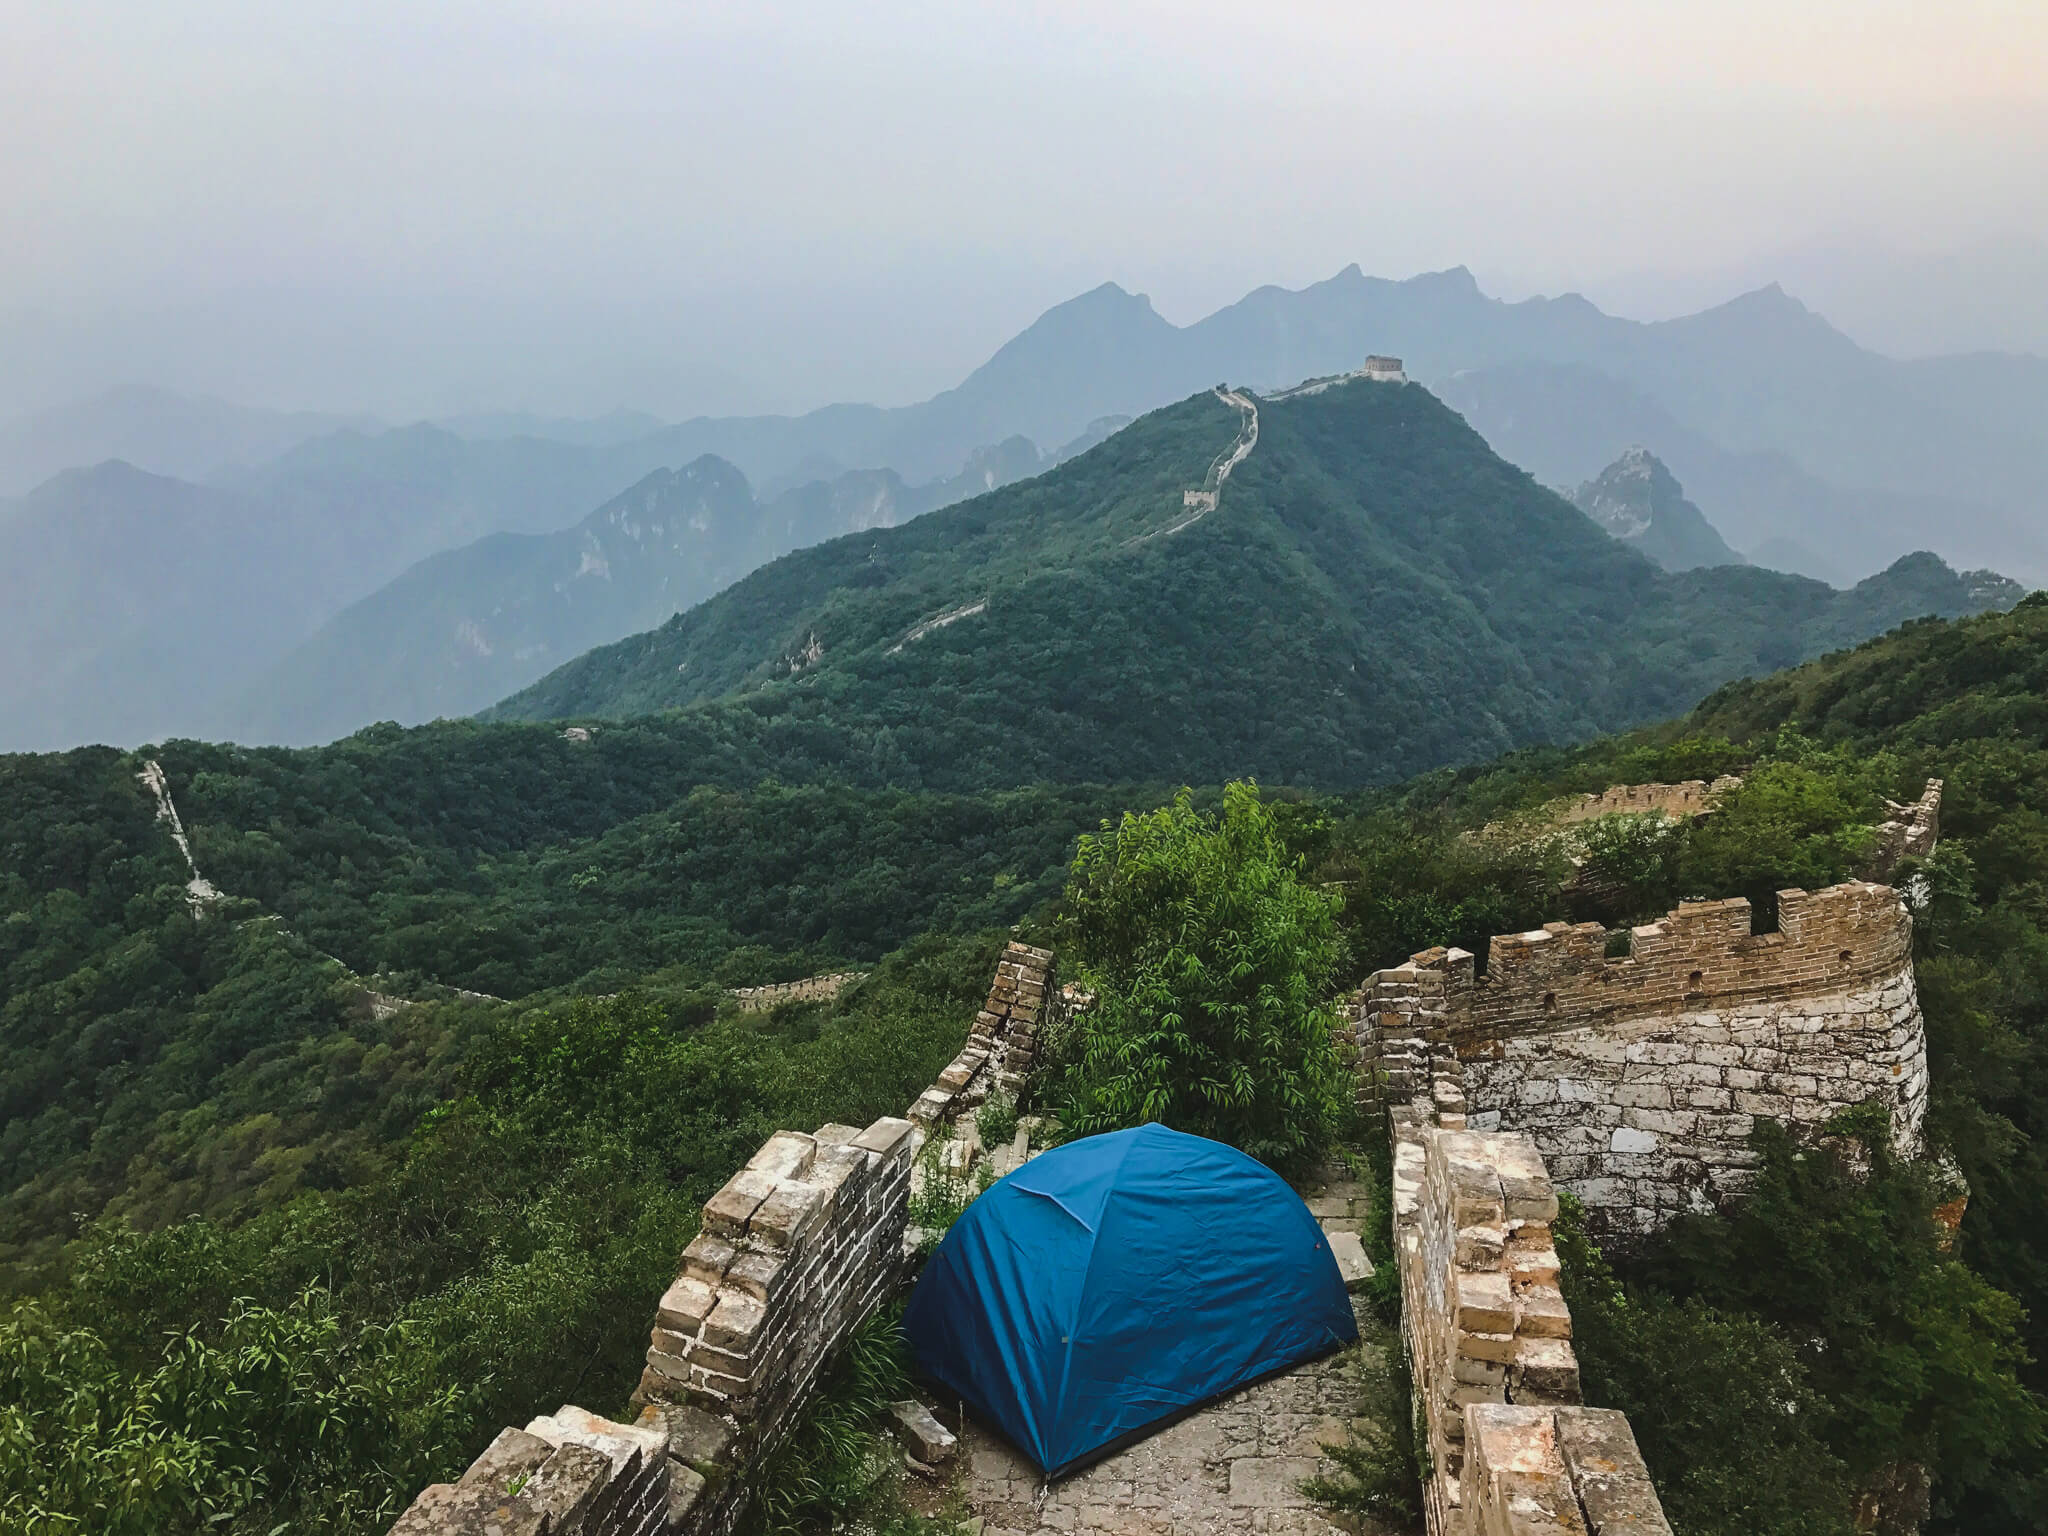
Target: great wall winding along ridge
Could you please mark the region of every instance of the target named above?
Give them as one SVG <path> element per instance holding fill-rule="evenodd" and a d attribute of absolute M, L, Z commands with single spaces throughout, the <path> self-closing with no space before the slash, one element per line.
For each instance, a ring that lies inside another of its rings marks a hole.
<path fill-rule="evenodd" d="M 1171 536 L 1195 524 L 1219 505 L 1221 490 L 1233 470 L 1249 456 L 1257 444 L 1259 427 L 1257 401 L 1250 393 L 1218 386 L 1213 393 L 1218 400 L 1237 409 L 1241 415 L 1240 429 L 1232 445 L 1211 464 L 1200 487 L 1190 488 L 1183 493 L 1184 515 L 1165 526 L 1126 540 L 1126 545 L 1141 543 L 1153 538 Z"/>

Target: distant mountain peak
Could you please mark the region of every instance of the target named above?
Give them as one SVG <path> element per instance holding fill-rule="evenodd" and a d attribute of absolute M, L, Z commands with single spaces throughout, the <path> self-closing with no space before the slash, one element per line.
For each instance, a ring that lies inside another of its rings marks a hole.
<path fill-rule="evenodd" d="M 1646 446 L 1630 446 L 1596 478 L 1579 487 L 1572 497 L 1575 504 L 1614 538 L 1628 544 L 1668 570 L 1748 563 L 1728 546 L 1701 511 L 1685 498 L 1682 487 L 1664 464 Z"/>

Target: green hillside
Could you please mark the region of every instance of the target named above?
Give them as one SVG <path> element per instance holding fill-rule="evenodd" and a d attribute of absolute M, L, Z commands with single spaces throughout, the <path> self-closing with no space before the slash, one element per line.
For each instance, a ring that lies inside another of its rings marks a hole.
<path fill-rule="evenodd" d="M 1209 393 L 1153 414 L 1053 472 L 898 527 L 848 537 L 781 559 L 659 629 L 587 654 L 489 712 L 494 719 L 615 718 L 719 701 L 766 719 L 797 715 L 937 786 L 1172 777 L 1211 782 L 1246 772 L 1277 782 L 1338 786 L 1377 782 L 1538 742 L 1578 739 L 1678 712 L 1729 678 L 1773 670 L 1916 616 L 1968 612 L 1983 603 L 1940 561 L 1914 556 L 1849 593 L 1769 571 L 1735 568 L 1664 574 L 1507 463 L 1427 391 L 1359 381 L 1260 402 L 1258 445 L 1229 480 L 1216 511 L 1189 523 L 1181 498 L 1238 431 L 1238 413 Z"/>
<path fill-rule="evenodd" d="M 180 861 L 126 752 L 0 759 L 0 1280 L 29 1303 L 1 1324 L 0 1386 L 26 1406 L 16 1470 L 33 1503 L 64 1483 L 65 1446 L 126 1443 L 133 1405 L 226 1438 L 156 1490 L 136 1529 L 270 1531 L 281 1522 L 374 1536 L 418 1486 L 462 1466 L 500 1426 L 560 1399 L 618 1408 L 644 1349 L 645 1300 L 665 1282 L 696 1205 L 774 1126 L 867 1118 L 901 1105 L 956 1050 L 1004 928 L 1046 937 L 1075 835 L 1110 813 L 1162 804 L 1165 787 L 941 792 L 763 780 L 771 758 L 832 778 L 830 733 L 756 709 L 760 698 L 563 737 L 555 726 L 459 724 L 370 732 L 315 752 L 168 743 L 158 750 L 203 869 L 229 899 L 195 920 Z M 1279 825 L 1316 885 L 1341 891 L 1347 977 L 1423 948 L 1585 915 L 1630 918 L 1686 893 L 1762 892 L 1851 873 L 1883 802 L 1945 777 L 1944 847 L 1924 868 L 1916 929 L 1934 1083 L 1928 1131 L 1972 1187 L 1957 1264 L 1931 1245 L 1914 1168 L 1873 1196 L 1787 1183 L 1778 1207 L 1713 1220 L 1673 1250 L 1628 1261 L 1631 1307 L 1575 1296 L 1589 1394 L 1635 1389 L 1630 1415 L 1681 1533 L 1841 1531 L 1817 1513 L 1887 1454 L 1923 1455 L 1936 1475 L 1934 1532 L 2041 1532 L 2039 1411 L 2011 1383 L 2044 1384 L 2005 1339 L 2048 1359 L 2048 902 L 2048 598 L 2002 614 L 1915 624 L 1787 673 L 1726 686 L 1681 720 L 1574 748 L 1546 747 L 1341 797 L 1283 796 Z M 1611 912 L 1583 911 L 1554 850 L 1491 847 L 1465 831 L 1563 792 L 1731 771 L 1750 781 L 1709 825 L 1635 853 Z M 837 1004 L 738 1017 L 720 988 L 855 962 L 877 975 Z M 1767 1358 L 1810 1414 L 1761 1424 L 1711 1394 Z M 292 1409 L 307 1385 L 361 1406 L 351 1439 L 310 1461 Z M 228 1420 L 164 1366 L 167 1333 L 243 1394 Z M 1792 1516 L 1749 1519 L 1744 1498 L 1773 1487 Z"/>

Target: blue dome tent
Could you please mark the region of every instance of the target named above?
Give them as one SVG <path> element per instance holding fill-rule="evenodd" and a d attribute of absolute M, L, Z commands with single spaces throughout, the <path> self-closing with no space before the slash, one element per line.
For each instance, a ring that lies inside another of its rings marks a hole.
<path fill-rule="evenodd" d="M 1050 1477 L 1061 1477 L 1226 1392 L 1356 1339 L 1349 1298 L 1324 1234 L 1300 1198 L 1272 1171 L 1229 1146 L 1150 1124 L 1053 1148 L 1002 1180 L 967 1208 L 928 1263 L 906 1310 L 903 1327 L 922 1370 L 975 1407 Z"/>

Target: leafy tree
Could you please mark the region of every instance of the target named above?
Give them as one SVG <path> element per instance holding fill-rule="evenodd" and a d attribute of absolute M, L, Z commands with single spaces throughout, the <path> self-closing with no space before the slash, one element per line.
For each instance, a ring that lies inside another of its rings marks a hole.
<path fill-rule="evenodd" d="M 1305 885 L 1255 784 L 1227 785 L 1219 816 L 1203 814 L 1184 789 L 1171 804 L 1083 838 L 1072 869 L 1061 930 L 1068 955 L 1078 961 L 1098 1000 L 1081 1023 L 1061 1091 L 1065 1122 L 1083 1135 L 1153 1121 L 1228 1142 L 1276 1166 L 1299 1163 L 1325 1146 L 1335 1125 L 1342 1075 L 1331 1035 L 1334 1017 L 1326 1001 L 1342 949 L 1336 922 L 1339 899 Z"/>
<path fill-rule="evenodd" d="M 325 1293 L 310 1289 L 280 1309 L 236 1303 L 211 1338 L 192 1331 L 171 1337 L 151 1371 L 125 1373 L 95 1332 L 62 1326 L 32 1302 L 18 1305 L 0 1325 L 0 1524 L 27 1532 L 102 1532 L 126 1536 L 211 1532 L 248 1536 L 282 1529 L 365 1534 L 387 1526 L 447 1450 L 457 1388 L 432 1384 L 431 1362 L 409 1325 L 347 1329 Z"/>
<path fill-rule="evenodd" d="M 1891 1152 L 1888 1116 L 1873 1106 L 1838 1116 L 1834 1136 L 1805 1147 L 1774 1122 L 1758 1121 L 1753 1141 L 1761 1159 L 1753 1189 L 1726 1213 L 1683 1217 L 1649 1246 L 1641 1260 L 1642 1274 L 1668 1293 L 1770 1322 L 1791 1341 L 1819 1399 L 1814 1428 L 1861 1488 L 1896 1484 L 1901 1466 L 1935 1469 L 1958 1492 L 1992 1477 L 2003 1457 L 2036 1454 L 2048 1440 L 2048 1414 L 2016 1377 L 2026 1357 L 2019 1340 L 2020 1307 L 1963 1264 L 1932 1212 L 1948 1196 L 1933 1165 L 1899 1159 Z"/>
<path fill-rule="evenodd" d="M 1585 1229 L 1583 1209 L 1567 1194 L 1555 1235 L 1587 1402 L 1624 1410 L 1677 1536 L 1851 1536 L 1849 1484 L 1842 1463 L 1815 1434 L 1824 1407 L 1793 1344 L 1777 1327 L 1755 1316 L 1623 1285 Z"/>
<path fill-rule="evenodd" d="M 1877 808 L 1874 797 L 1852 780 L 1795 762 L 1777 761 L 1756 768 L 1692 835 L 1678 861 L 1677 881 L 1684 894 L 1697 897 L 1747 896 L 1762 920 L 1774 919 L 1779 888 L 1819 889 L 1846 879 L 1869 853 Z"/>

